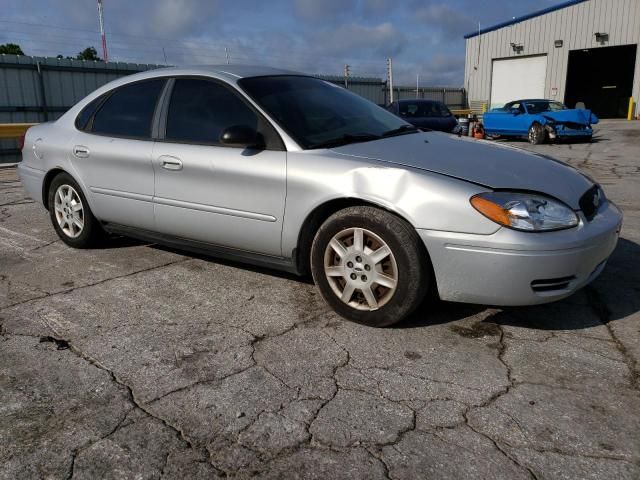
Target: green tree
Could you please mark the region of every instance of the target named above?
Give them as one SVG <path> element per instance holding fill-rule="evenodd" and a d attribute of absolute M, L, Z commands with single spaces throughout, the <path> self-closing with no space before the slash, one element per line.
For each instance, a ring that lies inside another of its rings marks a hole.
<path fill-rule="evenodd" d="M 102 59 L 98 56 L 97 51 L 94 47 L 88 47 L 77 54 L 76 58 L 77 60 L 98 61 L 102 61 Z"/>
<path fill-rule="evenodd" d="M 0 45 L 0 54 L 19 55 L 25 55 L 20 46 L 16 44 L 12 43 L 8 43 Z"/>

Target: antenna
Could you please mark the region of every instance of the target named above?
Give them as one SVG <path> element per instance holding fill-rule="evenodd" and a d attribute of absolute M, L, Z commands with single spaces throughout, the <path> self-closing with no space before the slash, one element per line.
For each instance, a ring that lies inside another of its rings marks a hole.
<path fill-rule="evenodd" d="M 99 20 L 100 29 L 102 45 L 103 60 L 106 62 L 108 61 L 108 55 L 106 37 L 104 26 L 103 9 L 102 0 L 97 0 L 97 4 Z"/>

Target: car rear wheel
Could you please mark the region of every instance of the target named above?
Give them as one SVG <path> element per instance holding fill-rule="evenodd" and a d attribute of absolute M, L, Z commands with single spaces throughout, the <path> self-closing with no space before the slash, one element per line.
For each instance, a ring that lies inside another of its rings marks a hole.
<path fill-rule="evenodd" d="M 536 122 L 530 126 L 528 134 L 528 138 L 530 143 L 536 145 L 544 143 L 546 139 L 546 132 L 543 126 Z"/>
<path fill-rule="evenodd" d="M 361 206 L 344 209 L 329 217 L 319 229 L 313 241 L 311 253 L 311 268 L 314 280 L 326 302 L 342 316 L 350 320 L 371 326 L 382 327 L 398 322 L 411 313 L 422 301 L 427 291 L 430 278 L 426 253 L 415 230 L 400 218 L 377 208 Z"/>
<path fill-rule="evenodd" d="M 74 248 L 88 248 L 97 244 L 103 237 L 103 231 L 92 213 L 79 185 L 71 176 L 65 173 L 61 173 L 55 177 L 51 183 L 48 193 L 48 202 L 50 217 L 55 230 L 63 242 Z"/>

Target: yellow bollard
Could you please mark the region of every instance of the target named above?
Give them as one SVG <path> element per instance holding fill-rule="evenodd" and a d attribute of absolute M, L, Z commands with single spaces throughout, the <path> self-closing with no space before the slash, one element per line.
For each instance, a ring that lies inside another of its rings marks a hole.
<path fill-rule="evenodd" d="M 630 97 L 629 99 L 628 112 L 627 120 L 633 120 L 634 102 L 633 97 Z"/>
<path fill-rule="evenodd" d="M 484 103 L 482 105 L 482 113 L 486 113 L 487 111 L 487 105 L 488 104 Z"/>

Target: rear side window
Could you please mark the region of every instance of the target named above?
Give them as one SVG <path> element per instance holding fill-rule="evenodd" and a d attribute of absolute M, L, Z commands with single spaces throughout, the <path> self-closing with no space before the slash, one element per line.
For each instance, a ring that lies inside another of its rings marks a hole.
<path fill-rule="evenodd" d="M 88 130 L 89 124 L 90 119 L 101 104 L 104 99 L 106 95 L 102 95 L 89 103 L 78 115 L 75 123 L 76 127 L 80 130 Z"/>
<path fill-rule="evenodd" d="M 91 131 L 103 135 L 142 138 L 150 138 L 152 121 L 157 101 L 166 79 L 153 79 L 123 86 L 112 93 L 95 115 Z"/>
<path fill-rule="evenodd" d="M 175 81 L 170 101 L 165 136 L 166 140 L 182 142 L 212 144 L 218 144 L 221 133 L 227 128 L 233 126 L 248 126 L 258 131 L 258 116 L 234 93 L 227 88 L 217 83 L 201 79 L 183 78 Z"/>

